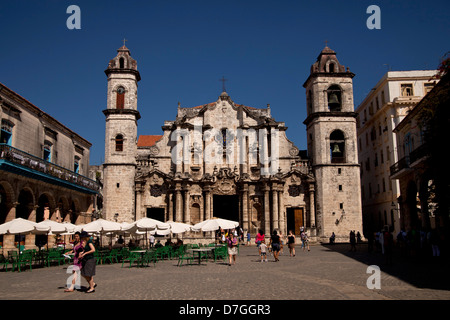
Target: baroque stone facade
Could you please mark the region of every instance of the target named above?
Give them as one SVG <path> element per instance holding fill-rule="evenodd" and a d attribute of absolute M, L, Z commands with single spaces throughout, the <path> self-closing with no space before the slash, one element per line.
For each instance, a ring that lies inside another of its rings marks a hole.
<path fill-rule="evenodd" d="M 309 134 L 315 134 L 317 139 L 327 141 L 326 137 L 320 137 L 318 127 L 344 126 L 347 161 L 338 165 L 323 165 L 320 159 L 329 154 L 329 148 L 318 144 L 316 148 L 308 146 L 313 162 L 287 138 L 285 122 L 276 121 L 271 115 L 270 105 L 262 109 L 235 103 L 224 89 L 216 101 L 192 107 L 182 107 L 179 103 L 175 120 L 164 122 L 161 135 L 142 135 L 138 138 L 136 133 L 137 121 L 140 117 L 137 108 L 137 83 L 140 77 L 135 60 L 131 58 L 129 50 L 123 46 L 105 71 L 108 77 L 108 108 L 104 111 L 106 118 L 104 181 L 104 211 L 106 218 L 129 222 L 146 216 L 165 221 L 177 221 L 193 224 L 214 217 L 220 217 L 240 222 L 243 229 L 254 234 L 261 228 L 268 235 L 275 229 L 285 234 L 292 229 L 298 236 L 301 226 L 305 227 L 311 237 L 325 239 L 333 233 L 347 240 L 350 229 L 361 230 L 359 188 L 359 166 L 356 159 L 356 130 L 353 109 L 351 77 L 345 75 L 338 79 L 346 99 L 344 116 L 334 115 L 331 121 L 319 117 L 309 121 L 319 109 L 310 112 L 307 121 Z M 325 210 L 340 202 L 346 202 L 347 219 L 338 223 L 325 217 Z M 344 184 L 344 200 L 336 198 L 336 192 L 327 192 L 331 182 Z M 317 93 L 314 103 L 318 107 L 324 103 Z M 338 166 L 343 173 L 337 174 Z M 311 82 L 316 91 L 315 82 Z"/>

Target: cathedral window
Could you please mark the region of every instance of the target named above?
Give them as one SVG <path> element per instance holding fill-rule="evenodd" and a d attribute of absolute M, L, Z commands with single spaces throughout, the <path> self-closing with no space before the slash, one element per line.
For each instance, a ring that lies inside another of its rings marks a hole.
<path fill-rule="evenodd" d="M 329 87 L 327 91 L 328 105 L 329 110 L 333 112 L 334 111 L 341 111 L 341 90 L 337 85 L 333 85 Z"/>
<path fill-rule="evenodd" d="M 343 132 L 339 130 L 336 130 L 331 133 L 330 138 L 330 149 L 331 163 L 344 163 L 345 161 L 345 138 Z"/>
<path fill-rule="evenodd" d="M 116 136 L 115 141 L 115 151 L 119 151 L 119 152 L 123 151 L 123 136 L 119 134 L 119 135 Z"/>
<path fill-rule="evenodd" d="M 124 58 L 120 58 L 119 61 L 119 65 L 120 69 L 123 69 L 124 67 Z"/>
<path fill-rule="evenodd" d="M 226 148 L 227 146 L 227 132 L 226 132 L 227 130 L 226 129 L 222 129 L 222 136 L 223 148 Z"/>
<path fill-rule="evenodd" d="M 121 85 L 117 90 L 116 107 L 116 109 L 124 109 L 124 102 L 125 90 Z"/>

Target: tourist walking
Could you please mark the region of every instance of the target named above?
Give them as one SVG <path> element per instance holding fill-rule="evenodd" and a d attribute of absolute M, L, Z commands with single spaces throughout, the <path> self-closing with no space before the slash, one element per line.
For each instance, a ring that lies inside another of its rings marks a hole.
<path fill-rule="evenodd" d="M 274 230 L 270 240 L 270 244 L 272 248 L 272 250 L 275 260 L 275 262 L 279 261 L 279 256 L 280 246 L 281 240 L 279 235 L 278 235 L 276 230 Z"/>
<path fill-rule="evenodd" d="M 246 245 L 250 246 L 251 236 L 250 232 L 247 232 L 247 244 Z"/>
<path fill-rule="evenodd" d="M 265 261 L 265 262 L 269 261 L 267 259 L 267 245 L 265 244 L 265 240 L 262 240 L 262 241 L 259 247 L 260 254 L 261 260 L 261 262 Z"/>
<path fill-rule="evenodd" d="M 309 241 L 306 231 L 302 231 L 301 235 L 302 247 L 304 252 L 307 247 L 308 252 L 309 250 L 310 252 Z"/>
<path fill-rule="evenodd" d="M 154 235 L 151 234 L 149 238 L 150 242 L 150 248 L 153 248 L 155 243 L 155 239 Z"/>
<path fill-rule="evenodd" d="M 94 281 L 94 277 L 96 269 L 96 261 L 94 257 L 94 253 L 96 250 L 94 245 L 87 232 L 83 231 L 80 235 L 84 251 L 79 254 L 79 256 L 82 260 L 81 275 L 85 278 L 89 285 L 89 289 L 85 293 L 91 293 L 95 292 L 95 287 L 98 285 Z"/>
<path fill-rule="evenodd" d="M 255 244 L 256 242 L 258 249 L 261 242 L 261 241 L 265 239 L 265 236 L 263 230 L 260 229 L 258 232 L 258 233 L 255 238 Z"/>
<path fill-rule="evenodd" d="M 236 263 L 236 260 L 238 241 L 236 237 L 235 238 L 232 232 L 230 232 L 228 238 L 227 237 L 228 249 L 229 263 L 230 267 L 231 265 Z"/>
<path fill-rule="evenodd" d="M 281 231 L 279 231 L 280 243 L 280 253 L 278 254 L 282 255 L 283 253 L 283 249 L 285 241 L 285 237 L 283 236 Z"/>
<path fill-rule="evenodd" d="M 288 246 L 290 253 L 291 258 L 293 255 L 295 258 L 295 236 L 292 231 L 291 229 L 289 232 L 288 238 L 287 236 L 288 242 Z"/>
<path fill-rule="evenodd" d="M 74 241 L 72 250 L 69 251 L 65 253 L 66 255 L 70 254 L 74 254 L 73 263 L 73 267 L 72 272 L 73 276 L 72 278 L 72 282 L 70 286 L 63 291 L 68 292 L 73 292 L 81 270 L 82 266 L 81 260 L 79 259 L 79 255 L 83 250 L 83 246 L 81 242 L 80 236 L 80 232 L 76 232 L 74 235 Z"/>

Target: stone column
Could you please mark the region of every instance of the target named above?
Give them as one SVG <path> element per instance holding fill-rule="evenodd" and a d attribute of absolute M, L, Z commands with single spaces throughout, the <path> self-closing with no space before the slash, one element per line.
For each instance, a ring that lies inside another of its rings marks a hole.
<path fill-rule="evenodd" d="M 266 185 L 264 189 L 264 231 L 266 235 L 270 235 L 270 208 L 269 191 L 269 187 Z"/>
<path fill-rule="evenodd" d="M 35 236 L 34 234 L 30 234 L 25 236 L 25 249 L 31 249 L 35 248 Z M 36 211 L 39 206 L 37 205 L 32 206 L 33 209 L 30 214 L 28 220 L 35 222 L 36 222 Z"/>
<path fill-rule="evenodd" d="M 285 221 L 286 221 L 285 215 L 284 202 L 283 196 L 282 185 L 278 190 L 277 192 L 278 196 L 278 202 L 279 222 L 279 227 L 283 234 L 286 235 L 287 235 L 286 225 Z"/>
<path fill-rule="evenodd" d="M 176 155 L 174 161 L 175 159 L 175 165 L 176 169 L 175 172 L 177 173 L 182 171 L 182 151 L 181 153 L 180 150 L 182 147 L 182 138 L 180 133 L 180 129 L 181 130 L 179 126 L 176 126 L 176 133 L 177 131 L 176 140 L 176 147 L 175 145 L 176 151 Z"/>
<path fill-rule="evenodd" d="M 213 218 L 214 212 L 213 207 L 214 197 L 213 199 L 213 195 L 210 191 L 210 209 L 208 215 L 208 219 L 209 219 Z"/>
<path fill-rule="evenodd" d="M 15 235 L 3 235 L 3 248 L 5 256 L 6 256 L 8 250 L 14 250 L 15 246 L 14 245 Z M 6 217 L 5 222 L 8 222 L 14 220 L 16 216 L 16 208 L 19 203 L 18 202 L 14 202 L 11 207 Z"/>
<path fill-rule="evenodd" d="M 188 189 L 185 189 L 184 196 L 184 223 L 190 224 L 190 208 L 189 206 L 190 194 Z"/>
<path fill-rule="evenodd" d="M 242 223 L 243 229 L 247 228 L 249 231 L 248 227 L 249 225 L 248 208 L 248 185 L 246 184 L 244 184 L 242 194 Z"/>
<path fill-rule="evenodd" d="M 205 189 L 205 205 L 204 216 L 204 220 L 210 219 L 211 218 L 210 213 L 211 215 L 211 193 L 209 187 L 208 187 L 206 188 Z"/>
<path fill-rule="evenodd" d="M 314 202 L 315 204 L 314 190 L 315 192 L 313 183 L 310 183 L 309 186 L 309 210 L 311 231 L 311 236 L 316 236 L 316 232 L 315 217 L 315 207 Z"/>
<path fill-rule="evenodd" d="M 268 147 L 268 135 L 266 127 L 259 130 L 260 133 L 259 136 L 262 141 L 262 150 L 260 150 L 260 157 L 261 171 L 261 175 L 266 176 L 270 175 L 269 174 L 268 168 L 269 164 Z"/>
<path fill-rule="evenodd" d="M 183 132 L 183 143 L 182 162 L 182 172 L 189 172 L 189 164 L 191 161 L 191 151 L 189 147 L 189 132 Z"/>
<path fill-rule="evenodd" d="M 277 185 L 272 185 L 272 220 L 273 230 L 279 230 L 279 226 L 278 199 Z"/>
<path fill-rule="evenodd" d="M 173 193 L 169 193 L 168 196 L 168 215 L 167 220 L 170 221 L 175 221 L 175 219 L 173 213 Z"/>
<path fill-rule="evenodd" d="M 175 218 L 175 222 L 182 222 L 182 213 L 183 215 L 182 208 L 182 202 L 181 191 L 179 186 L 177 186 L 176 190 L 175 188 L 176 195 L 175 204 L 175 208 L 176 212 L 175 213 L 176 217 Z"/>
<path fill-rule="evenodd" d="M 136 215 L 135 220 L 138 220 L 142 218 L 143 217 L 142 212 L 141 201 L 142 197 L 142 193 L 140 188 L 138 188 L 136 194 L 136 206 L 135 204 L 136 210 Z M 130 222 L 132 221 L 128 221 L 126 222 Z"/>

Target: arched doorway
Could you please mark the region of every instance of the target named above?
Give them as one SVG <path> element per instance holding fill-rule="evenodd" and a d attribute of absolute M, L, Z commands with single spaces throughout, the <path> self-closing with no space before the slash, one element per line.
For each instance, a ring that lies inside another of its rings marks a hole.
<path fill-rule="evenodd" d="M 70 217 L 69 203 L 66 197 L 62 196 L 64 197 L 60 197 L 58 202 L 57 204 L 58 214 L 56 217 L 56 219 L 60 218 L 60 221 L 65 222 L 63 221 L 70 222 L 71 222 Z"/>
<path fill-rule="evenodd" d="M 4 183 L 0 183 L 0 224 L 2 224 L 6 222 L 11 209 L 13 206 L 14 193 L 9 183 L 7 182 L 2 182 Z M 5 246 L 3 235 L 0 235 L 0 245 L 2 245 L 2 247 L 6 247 Z"/>
<path fill-rule="evenodd" d="M 18 203 L 16 209 L 16 218 L 18 218 L 29 219 L 30 215 L 34 208 L 34 199 L 33 195 L 31 191 L 27 189 L 24 189 L 20 191 L 18 199 Z"/>
<path fill-rule="evenodd" d="M 18 203 L 16 209 L 16 218 L 22 218 L 27 220 L 29 219 L 31 214 L 34 209 L 34 197 L 30 189 L 22 189 L 19 194 L 18 199 Z M 25 236 L 23 235 L 16 235 L 15 238 L 15 243 L 21 242 L 20 243 L 21 245 L 25 245 Z"/>
<path fill-rule="evenodd" d="M 213 195 L 213 216 L 216 217 L 230 220 L 239 222 L 239 195 Z"/>

